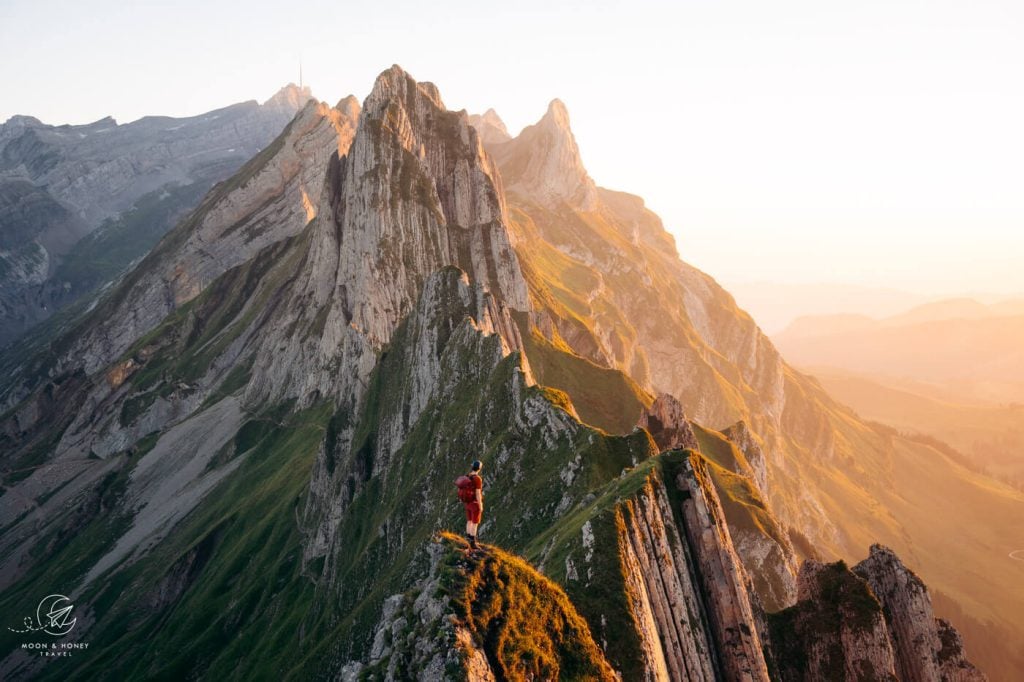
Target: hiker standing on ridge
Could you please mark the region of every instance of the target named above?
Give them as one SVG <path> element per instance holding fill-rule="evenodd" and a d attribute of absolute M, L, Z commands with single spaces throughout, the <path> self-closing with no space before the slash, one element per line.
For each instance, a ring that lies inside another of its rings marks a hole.
<path fill-rule="evenodd" d="M 482 468 L 482 463 L 478 460 L 474 460 L 471 466 L 471 472 L 467 475 L 460 476 L 456 481 L 459 499 L 463 502 L 467 521 L 466 526 L 466 536 L 473 551 L 477 549 L 476 537 L 483 510 L 482 479 L 479 473 Z"/>

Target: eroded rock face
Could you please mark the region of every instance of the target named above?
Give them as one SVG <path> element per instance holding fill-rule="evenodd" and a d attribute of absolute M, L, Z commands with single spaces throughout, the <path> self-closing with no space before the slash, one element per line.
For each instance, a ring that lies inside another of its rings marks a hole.
<path fill-rule="evenodd" d="M 419 679 L 446 680 L 465 680 L 469 682 L 493 682 L 496 678 L 485 654 L 464 625 L 457 622 L 447 595 L 441 589 L 441 565 L 446 552 L 440 543 L 429 543 L 425 551 L 428 562 L 425 574 L 408 593 L 392 595 L 385 600 L 367 661 L 349 661 L 341 667 L 340 680 L 355 682 L 364 678 L 368 670 L 373 670 L 380 679 L 390 682 L 406 679 L 414 672 Z"/>
<path fill-rule="evenodd" d="M 985 676 L 967 661 L 959 635 L 949 623 L 935 618 L 928 589 L 920 579 L 904 565 L 892 550 L 877 544 L 870 547 L 870 556 L 852 569 L 867 581 L 884 608 L 885 617 L 895 653 L 897 672 L 901 680 L 916 682 L 946 680 L 985 680 Z"/>
<path fill-rule="evenodd" d="M 620 544 L 627 589 L 633 608 L 649 678 L 657 680 L 714 680 L 719 667 L 715 651 L 715 641 L 708 610 L 716 608 L 714 603 L 706 604 L 692 549 L 681 535 L 661 480 L 655 480 L 645 486 L 639 495 L 623 507 Z"/>
<path fill-rule="evenodd" d="M 507 305 L 518 310 L 529 310 L 526 286 L 510 243 L 496 172 L 465 116 L 445 110 L 435 87 L 419 84 L 396 66 L 380 75 L 364 106 L 362 125 L 341 173 L 343 181 L 328 199 L 340 237 L 338 269 L 345 279 L 343 294 L 351 323 L 366 334 L 374 345 L 386 341 L 395 321 L 409 311 L 426 276 L 445 264 L 457 265 Z"/>
<path fill-rule="evenodd" d="M 746 588 L 746 575 L 733 546 L 722 508 L 702 458 L 691 456 L 684 463 L 683 473 L 676 477 L 676 485 L 689 494 L 683 502 L 683 517 L 687 534 L 692 544 L 709 602 L 709 607 L 723 673 L 728 680 L 768 680 L 768 675 L 749 594 Z"/>
<path fill-rule="evenodd" d="M 568 111 L 560 99 L 551 100 L 545 115 L 537 124 L 527 127 L 512 142 L 498 143 L 491 147 L 503 169 L 502 174 L 509 191 L 519 193 L 548 206 L 557 207 L 565 203 L 582 210 L 594 210 L 597 205 L 597 188 L 583 166 L 575 139 L 570 128 Z M 497 137 L 487 126 L 493 127 L 493 120 L 484 115 L 476 123 L 485 131 L 488 144 Z"/>
<path fill-rule="evenodd" d="M 745 423 L 740 421 L 722 431 L 743 453 L 751 469 L 752 478 L 757 485 L 762 495 L 767 496 L 768 492 L 768 483 L 767 462 L 762 448 L 757 438 Z"/>
<path fill-rule="evenodd" d="M 822 680 L 882 680 L 896 682 L 893 653 L 881 607 L 865 582 L 854 574 L 841 562 L 826 564 L 808 560 L 801 567 L 798 580 L 798 603 L 794 606 L 769 616 L 772 655 L 777 677 L 788 682 Z"/>
<path fill-rule="evenodd" d="M 647 430 L 653 437 L 660 450 L 681 449 L 698 449 L 699 446 L 696 437 L 679 401 L 669 394 L 662 394 L 657 397 L 652 405 L 643 412 L 638 423 L 639 427 Z"/>
<path fill-rule="evenodd" d="M 359 129 L 346 154 L 335 156 L 329 166 L 300 271 L 286 294 L 288 302 L 275 309 L 272 333 L 260 341 L 255 364 L 257 371 L 247 391 L 247 401 L 262 401 L 294 396 L 302 402 L 314 395 L 335 395 L 357 410 L 359 393 L 381 347 L 389 341 L 398 323 L 411 312 L 429 275 L 450 264 L 461 268 L 503 306 L 517 310 L 529 310 L 526 285 L 508 237 L 500 191 L 491 163 L 464 115 L 446 111 L 434 86 L 418 83 L 396 66 L 380 75 L 362 110 Z M 512 347 L 517 346 L 516 332 L 497 315 L 492 319 Z M 307 336 L 289 333 L 296 328 L 311 329 Z M 286 366 L 273 360 L 283 355 L 292 359 Z M 340 376 L 330 368 L 342 368 Z"/>
<path fill-rule="evenodd" d="M 91 375 L 103 369 L 174 310 L 193 299 L 221 274 L 256 257 L 263 249 L 297 234 L 310 221 L 309 205 L 318 203 L 329 158 L 340 149 L 347 149 L 355 132 L 356 121 L 346 113 L 310 101 L 274 142 L 246 164 L 232 179 L 217 186 L 187 220 L 177 226 L 92 312 L 49 372 L 50 377 L 79 370 Z M 31 379 L 10 387 L 4 396 L 4 404 L 14 405 L 35 387 Z"/>
<path fill-rule="evenodd" d="M 801 566 L 798 582 L 798 603 L 792 607 L 769 615 L 772 659 L 779 678 L 788 681 L 830 679 L 917 680 L 942 681 L 987 679 L 966 658 L 959 635 L 946 621 L 935 619 L 926 587 L 889 549 L 874 544 L 869 557 L 851 570 L 842 562 L 827 564 L 809 560 Z"/>

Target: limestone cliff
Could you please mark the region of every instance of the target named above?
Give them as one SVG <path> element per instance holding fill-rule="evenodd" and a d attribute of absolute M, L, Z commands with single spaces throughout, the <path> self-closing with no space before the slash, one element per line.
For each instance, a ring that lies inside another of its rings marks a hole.
<path fill-rule="evenodd" d="M 772 660 L 777 678 L 789 682 L 823 680 L 874 680 L 895 682 L 898 678 L 895 672 L 894 657 L 881 607 L 866 583 L 850 572 L 844 563 L 824 564 L 809 560 L 800 568 L 797 604 L 783 611 L 769 615 Z"/>
<path fill-rule="evenodd" d="M 855 566 L 852 570 L 866 581 L 882 605 L 896 660 L 896 670 L 900 679 L 909 682 L 919 682 L 937 680 L 963 682 L 987 679 L 966 658 L 959 635 L 948 622 L 935 618 L 928 590 L 922 581 L 902 563 L 892 550 L 876 544 L 871 546 L 869 557 Z"/>
<path fill-rule="evenodd" d="M 509 141 L 511 138 L 503 121 L 493 108 L 488 110 L 482 115 L 470 115 L 468 119 L 469 123 L 479 132 L 482 142 L 485 146 Z"/>
<path fill-rule="evenodd" d="M 660 450 L 679 448 L 699 450 L 707 460 L 707 467 L 721 503 L 734 546 L 763 605 L 771 611 L 792 605 L 796 597 L 796 554 L 784 530 L 767 503 L 756 481 L 756 471 L 746 458 L 746 453 L 757 454 L 750 442 L 740 440 L 748 446 L 745 452 L 725 434 L 743 438 L 742 423 L 723 433 L 717 433 L 690 423 L 677 399 L 664 393 L 641 415 L 638 426 L 649 432 Z"/>
<path fill-rule="evenodd" d="M 860 680 L 865 679 L 888 680 L 979 681 L 987 678 L 966 659 L 959 635 L 947 622 L 934 617 L 926 588 L 891 550 L 874 544 L 869 557 L 850 570 L 842 561 L 831 564 L 809 561 L 800 568 L 798 601 L 795 606 L 769 615 L 772 662 L 779 678 L 786 681 L 830 679 Z"/>
<path fill-rule="evenodd" d="M 570 128 L 568 111 L 560 99 L 551 100 L 545 116 L 536 124 L 525 129 L 515 139 L 504 141 L 492 132 L 497 116 L 483 117 L 478 121 L 497 160 L 510 192 L 523 194 L 542 204 L 557 207 L 564 203 L 583 210 L 593 210 L 597 204 L 597 188 L 583 166 L 577 144 Z"/>

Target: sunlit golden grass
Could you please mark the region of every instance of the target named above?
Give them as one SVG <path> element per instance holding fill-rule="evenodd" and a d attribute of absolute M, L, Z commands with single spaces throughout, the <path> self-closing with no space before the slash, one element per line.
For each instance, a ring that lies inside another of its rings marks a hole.
<path fill-rule="evenodd" d="M 462 538 L 450 533 L 442 533 L 439 537 L 446 547 L 443 587 L 448 593 L 457 622 L 469 630 L 477 646 L 483 650 L 498 679 L 514 681 L 541 680 L 615 680 L 616 676 L 592 637 L 588 626 L 560 587 L 542 575 L 523 559 L 492 546 L 486 546 L 486 554 L 467 555 L 468 546 Z"/>

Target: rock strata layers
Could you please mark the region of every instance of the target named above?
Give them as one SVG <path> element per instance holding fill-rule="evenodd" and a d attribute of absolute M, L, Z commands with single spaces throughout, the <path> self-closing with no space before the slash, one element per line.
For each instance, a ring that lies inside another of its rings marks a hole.
<path fill-rule="evenodd" d="M 924 583 L 904 565 L 891 549 L 877 544 L 871 546 L 869 557 L 855 566 L 853 571 L 866 580 L 882 605 L 895 656 L 899 678 L 908 682 L 957 681 L 971 681 L 987 679 L 966 658 L 959 635 L 948 622 L 935 618 L 929 593 Z"/>

